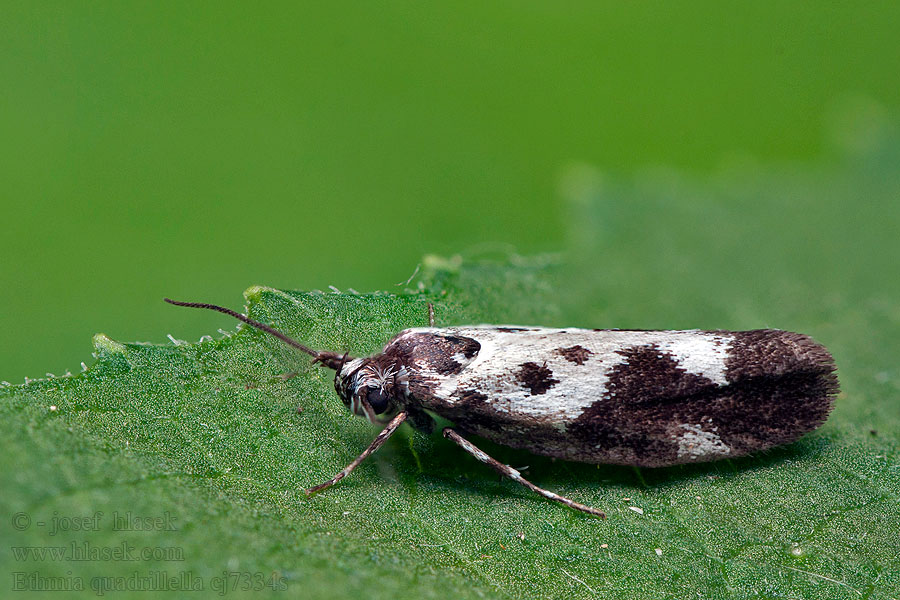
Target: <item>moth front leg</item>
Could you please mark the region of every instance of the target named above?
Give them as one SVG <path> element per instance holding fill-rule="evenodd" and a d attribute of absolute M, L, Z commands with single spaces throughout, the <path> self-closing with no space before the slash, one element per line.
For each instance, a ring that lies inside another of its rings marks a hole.
<path fill-rule="evenodd" d="M 519 471 L 492 458 L 449 427 L 443 430 L 444 437 L 451 440 L 480 461 L 486 464 L 502 475 L 508 477 L 527 488 L 547 498 L 561 503 L 574 509 L 606 519 L 606 515 L 602 511 L 579 503 L 539 487 L 524 479 Z"/>
<path fill-rule="evenodd" d="M 323 483 L 306 490 L 308 496 L 323 490 L 333 485 L 345 477 L 351 472 L 364 460 L 384 444 L 391 435 L 395 432 L 408 416 L 406 412 L 399 412 L 376 437 L 367 449 L 358 457 L 348 465 L 333 478 Z"/>

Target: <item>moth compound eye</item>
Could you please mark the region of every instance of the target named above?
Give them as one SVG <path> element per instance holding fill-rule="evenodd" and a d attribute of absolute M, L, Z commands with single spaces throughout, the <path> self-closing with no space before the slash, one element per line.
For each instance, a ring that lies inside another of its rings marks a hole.
<path fill-rule="evenodd" d="M 387 394 L 385 394 L 382 388 L 377 387 L 375 388 L 369 388 L 366 399 L 368 403 L 373 410 L 375 414 L 383 414 L 388 409 L 389 403 L 389 398 Z"/>

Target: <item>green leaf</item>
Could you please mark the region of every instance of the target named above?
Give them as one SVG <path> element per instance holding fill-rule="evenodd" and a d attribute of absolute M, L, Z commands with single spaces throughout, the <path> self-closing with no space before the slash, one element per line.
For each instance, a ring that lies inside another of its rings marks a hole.
<path fill-rule="evenodd" d="M 247 327 L 198 342 L 158 346 L 94 337 L 96 360 L 84 373 L 0 389 L 1 488 L 4 529 L 3 565 L 12 589 L 75 586 L 112 590 L 202 588 L 240 597 L 286 588 L 281 594 L 307 598 L 366 597 L 892 598 L 900 591 L 900 464 L 897 445 L 900 330 L 896 269 L 899 183 L 893 170 L 895 146 L 827 173 L 810 169 L 802 175 L 743 168 L 702 184 L 668 173 L 650 173 L 634 184 L 610 183 L 585 166 L 569 173 L 571 244 L 564 256 L 426 257 L 412 290 L 375 294 L 299 292 L 253 287 L 246 292 L 249 314 L 316 348 L 373 354 L 399 329 L 427 324 L 427 303 L 434 302 L 438 325 L 482 322 L 603 327 L 747 329 L 766 326 L 803 331 L 825 343 L 836 355 L 843 391 L 832 417 L 820 430 L 787 447 L 740 460 L 654 470 L 566 463 L 484 442 L 480 446 L 499 460 L 524 469 L 535 483 L 608 512 L 605 522 L 542 499 L 490 471 L 438 435 L 426 437 L 404 429 L 339 485 L 309 499 L 301 491 L 334 475 L 368 445 L 378 429 L 349 414 L 332 390 L 332 374 L 264 333 Z M 54 547 L 69 554 L 55 561 Z"/>

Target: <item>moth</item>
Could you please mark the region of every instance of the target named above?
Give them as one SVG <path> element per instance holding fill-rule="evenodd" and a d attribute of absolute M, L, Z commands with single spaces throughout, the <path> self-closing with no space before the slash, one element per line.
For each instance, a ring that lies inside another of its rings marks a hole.
<path fill-rule="evenodd" d="M 482 325 L 434 328 L 433 309 L 429 304 L 430 327 L 403 330 L 388 342 L 380 354 L 357 359 L 338 352 L 313 350 L 267 325 L 219 305 L 165 300 L 171 304 L 220 311 L 270 334 L 313 357 L 312 361 L 335 371 L 334 387 L 351 413 L 385 426 L 368 448 L 332 479 L 306 490 L 309 495 L 335 485 L 375 451 L 406 421 L 419 430 L 432 432 L 435 414 L 455 423 L 442 434 L 483 463 L 534 492 L 575 509 L 601 517 L 604 512 L 541 488 L 525 479 L 519 471 L 490 457 L 461 434 L 476 435 L 506 446 L 571 461 L 657 467 L 737 457 L 792 442 L 824 423 L 839 389 L 834 360 L 826 348 L 803 334 L 771 329 L 744 331 L 580 329 Z"/>

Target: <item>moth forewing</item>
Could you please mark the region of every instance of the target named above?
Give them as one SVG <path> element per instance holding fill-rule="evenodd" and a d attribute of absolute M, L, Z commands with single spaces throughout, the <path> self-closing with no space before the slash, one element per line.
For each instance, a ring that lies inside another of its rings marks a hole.
<path fill-rule="evenodd" d="M 807 336 L 779 330 L 730 331 L 652 331 L 563 329 L 481 326 L 437 329 L 405 330 L 387 345 L 383 355 L 399 355 L 407 370 L 410 390 L 419 405 L 454 422 L 459 429 L 505 445 L 567 460 L 655 467 L 736 457 L 796 440 L 825 421 L 838 389 L 833 360 L 827 350 Z"/>

